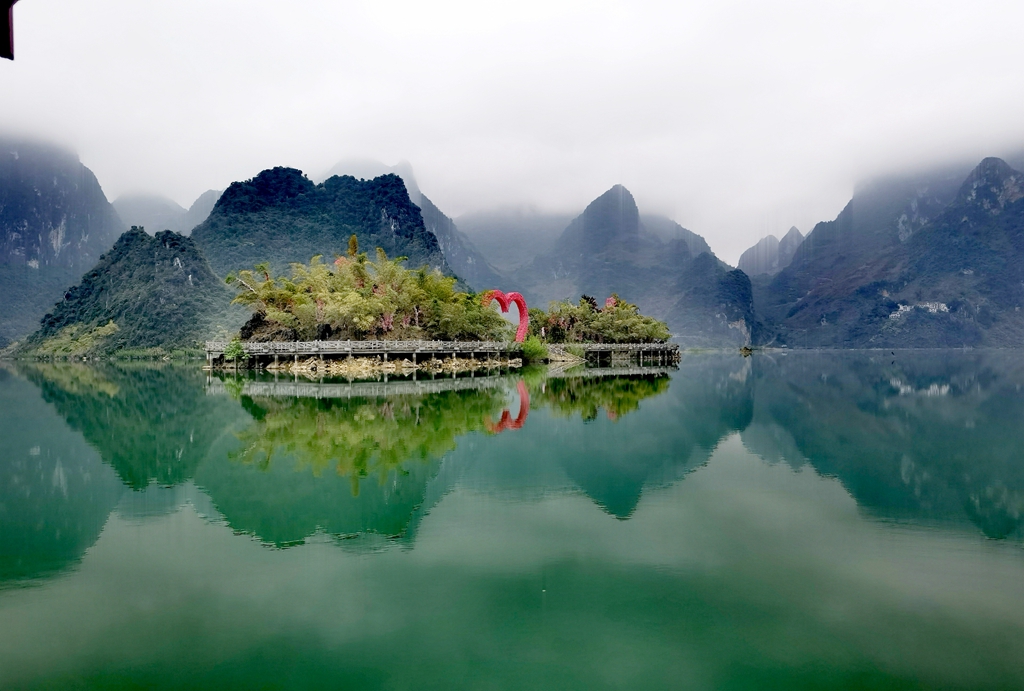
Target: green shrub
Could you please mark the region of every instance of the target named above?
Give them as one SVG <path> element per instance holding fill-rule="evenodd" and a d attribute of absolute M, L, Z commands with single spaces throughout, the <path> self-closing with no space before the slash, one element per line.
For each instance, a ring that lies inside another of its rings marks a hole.
<path fill-rule="evenodd" d="M 624 343 L 628 342 L 653 343 L 666 342 L 670 336 L 667 325 L 662 321 L 640 314 L 636 305 L 627 302 L 614 295 L 607 299 L 602 307 L 598 307 L 595 298 L 584 295 L 576 305 L 565 301 L 551 303 L 547 312 L 537 309 L 530 310 L 530 332 L 551 343 L 595 342 L 602 343 Z"/>
<path fill-rule="evenodd" d="M 225 349 L 224 354 L 225 360 L 237 361 L 238 360 L 247 357 L 248 354 L 239 338 L 234 338 Z"/>
<path fill-rule="evenodd" d="M 545 360 L 548 356 L 548 350 L 545 344 L 539 340 L 536 336 L 530 336 L 523 342 L 521 347 L 522 357 L 525 362 L 537 362 Z"/>

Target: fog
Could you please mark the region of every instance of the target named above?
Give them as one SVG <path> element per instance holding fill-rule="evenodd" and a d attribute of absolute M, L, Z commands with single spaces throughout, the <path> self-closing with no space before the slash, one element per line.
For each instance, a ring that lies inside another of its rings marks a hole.
<path fill-rule="evenodd" d="M 632 190 L 643 212 L 661 212 L 704 236 L 723 259 L 733 262 L 761 236 L 835 217 L 862 178 L 892 170 L 1007 153 L 1024 144 L 1024 45 L 1019 36 L 1024 7 L 1020 2 L 728 2 L 700 3 L 521 0 L 512 2 L 285 2 L 264 0 L 23 0 L 14 7 L 16 61 L 0 61 L 0 129 L 48 138 L 76 149 L 112 199 L 125 192 L 156 191 L 187 207 L 199 194 L 276 165 L 294 165 L 316 179 L 340 159 L 369 158 L 389 164 L 410 161 L 422 190 L 450 217 L 487 208 L 526 205 L 553 211 L 576 211 L 617 182 Z"/>

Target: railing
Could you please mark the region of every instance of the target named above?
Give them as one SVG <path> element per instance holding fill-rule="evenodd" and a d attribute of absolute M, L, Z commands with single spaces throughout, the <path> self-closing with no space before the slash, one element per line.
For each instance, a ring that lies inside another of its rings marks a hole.
<path fill-rule="evenodd" d="M 298 342 L 244 342 L 243 346 L 249 355 L 287 355 L 348 354 L 414 353 L 496 353 L 511 352 L 518 349 L 515 344 L 502 342 L 408 341 L 367 340 L 365 341 L 320 341 Z M 222 354 L 228 346 L 228 342 L 218 341 L 208 341 L 206 345 L 206 353 Z"/>
<path fill-rule="evenodd" d="M 243 346 L 249 355 L 377 354 L 388 353 L 504 353 L 519 350 L 518 344 L 502 342 L 414 341 L 367 340 L 363 341 L 257 342 L 244 342 Z M 597 343 L 577 344 L 558 344 L 561 348 L 572 347 L 588 352 L 675 352 L 680 349 L 676 343 Z M 222 354 L 228 346 L 228 341 L 208 341 L 205 348 L 207 353 Z"/>

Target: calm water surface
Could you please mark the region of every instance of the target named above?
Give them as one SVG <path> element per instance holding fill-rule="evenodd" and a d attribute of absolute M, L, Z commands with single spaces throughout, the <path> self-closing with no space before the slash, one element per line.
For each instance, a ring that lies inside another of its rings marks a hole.
<path fill-rule="evenodd" d="M 215 377 L 185 367 L 48 365 L 0 368 L 0 688 L 703 689 L 1024 689 L 1024 362 L 1014 353 L 886 353 L 687 356 L 675 372 L 627 377 L 583 376 L 540 370 L 503 378 L 356 386 Z"/>

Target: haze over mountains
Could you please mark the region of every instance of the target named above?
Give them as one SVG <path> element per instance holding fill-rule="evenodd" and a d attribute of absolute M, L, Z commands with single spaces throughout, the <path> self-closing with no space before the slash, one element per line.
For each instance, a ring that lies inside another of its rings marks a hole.
<path fill-rule="evenodd" d="M 988 158 L 964 178 L 955 172 L 892 180 L 861 190 L 835 221 L 818 224 L 798 250 L 791 264 L 761 290 L 760 309 L 777 327 L 780 340 L 799 346 L 887 347 L 974 346 L 1020 347 L 1024 333 L 1024 200 L 1024 176 L 1000 159 Z"/>
<path fill-rule="evenodd" d="M 600 301 L 614 293 L 640 307 L 641 311 L 666 321 L 679 343 L 691 346 L 746 344 L 759 329 L 753 311 L 750 281 L 742 272 L 733 270 L 712 255 L 704 239 L 676 224 L 675 238 L 667 241 L 647 228 L 631 193 L 620 185 L 616 185 L 596 199 L 568 225 L 549 251 L 539 255 L 528 265 L 509 272 L 509 278 L 533 304 L 546 305 L 549 301 L 564 299 L 575 301 L 582 294 L 594 296 Z"/>
<path fill-rule="evenodd" d="M 407 256 L 411 266 L 425 265 L 459 277 L 469 289 L 520 290 L 534 307 L 587 294 L 601 300 L 614 293 L 667 322 L 676 339 L 685 346 L 717 347 L 756 344 L 798 347 L 903 347 L 1018 346 L 1024 336 L 1024 269 L 1024 176 L 1007 162 L 990 157 L 972 170 L 957 165 L 911 174 L 883 176 L 861 185 L 836 220 L 818 223 L 805 238 L 795 227 L 780 241 L 769 235 L 743 254 L 738 270 L 717 259 L 705 238 L 664 217 L 641 212 L 629 190 L 619 184 L 598 196 L 576 217 L 516 210 L 469 214 L 455 221 L 423 194 L 408 163 L 390 166 L 370 161 L 341 161 L 319 185 L 294 168 L 274 168 L 199 197 L 189 211 L 156 196 L 124 196 L 116 200 L 123 216 L 183 230 L 202 215 L 189 243 L 178 233 L 161 233 L 160 247 L 186 248 L 193 284 L 268 260 L 278 272 L 294 261 L 343 252 L 352 233 L 365 251 L 380 246 L 391 256 Z M 116 208 L 107 201 L 94 175 L 71 153 L 47 144 L 5 139 L 0 164 L 0 283 L 11 298 L 0 305 L 0 345 L 29 335 L 48 311 L 43 333 L 50 336 L 74 323 L 91 330 L 121 318 L 121 347 L 143 347 L 139 335 L 153 325 L 129 327 L 127 304 L 210 305 L 228 295 L 219 289 L 196 302 L 172 288 L 172 273 L 158 279 L 144 257 L 163 250 L 145 248 L 138 231 L 123 238 L 132 249 L 101 258 L 125 227 Z M 215 321 L 179 314 L 207 334 Z M 150 310 L 153 319 L 174 320 L 179 311 Z M 116 282 L 121 293 L 99 290 Z"/>
<path fill-rule="evenodd" d="M 151 235 L 162 230 L 169 230 L 188 236 L 194 227 L 206 220 L 223 191 L 217 190 L 209 190 L 197 198 L 187 210 L 171 199 L 156 194 L 127 194 L 119 196 L 112 203 L 126 227 L 136 226 L 145 228 Z"/>
<path fill-rule="evenodd" d="M 742 254 L 737 266 L 751 277 L 763 275 L 773 275 L 785 268 L 790 264 L 797 249 L 804 240 L 803 234 L 794 225 L 787 233 L 781 241 L 773 235 L 768 235 Z"/>

